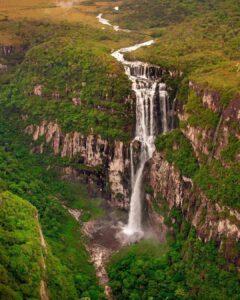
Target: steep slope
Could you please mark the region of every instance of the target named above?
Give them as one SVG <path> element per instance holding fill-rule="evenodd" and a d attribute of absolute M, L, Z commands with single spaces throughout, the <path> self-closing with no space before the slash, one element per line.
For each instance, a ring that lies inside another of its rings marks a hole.
<path fill-rule="evenodd" d="M 30 297 L 36 299 L 48 299 L 45 297 L 40 297 L 40 284 L 45 276 L 44 271 L 45 265 L 44 250 L 41 243 L 41 238 L 39 230 L 39 225 L 37 217 L 37 210 L 28 202 L 16 196 L 9 192 L 4 192 L 0 194 L 0 202 L 1 208 L 0 213 L 1 235 L 1 286 L 0 291 L 1 299 L 22 299 Z"/>
<path fill-rule="evenodd" d="M 169 244 L 170 251 L 164 257 L 153 259 L 146 254 L 134 263 L 135 255 L 130 253 L 126 261 L 115 264 L 109 272 L 112 289 L 120 299 L 137 299 L 141 296 L 135 288 L 144 289 L 146 299 L 153 296 L 175 299 L 229 299 L 232 290 L 237 300 L 239 283 L 236 266 L 240 265 L 239 250 L 240 228 L 239 205 L 240 137 L 239 62 L 239 4 L 237 0 L 205 1 L 135 1 L 129 0 L 118 3 L 120 10 L 113 10 L 114 1 L 109 1 L 110 6 L 93 1 L 84 2 L 83 7 L 91 7 L 90 14 L 79 10 L 81 5 L 44 3 L 42 8 L 37 1 L 34 10 L 39 13 L 32 17 L 27 14 L 27 21 L 11 12 L 8 17 L 1 20 L 0 29 L 4 34 L 1 40 L 0 77 L 1 109 L 1 188 L 15 193 L 33 204 L 39 211 L 39 219 L 50 250 L 46 264 L 46 283 L 49 297 L 53 299 L 104 298 L 102 291 L 97 284 L 94 271 L 84 246 L 86 242 L 80 232 L 78 223 L 74 221 L 63 207 L 80 208 L 80 222 L 98 217 L 101 212 L 96 202 L 75 186 L 82 186 L 93 196 L 104 197 L 112 206 L 128 209 L 131 190 L 131 158 L 130 143 L 134 130 L 136 103 L 129 82 L 122 66 L 112 59 L 109 52 L 115 49 L 144 40 L 146 36 L 156 39 L 152 48 L 139 50 L 128 55 L 128 59 L 134 60 L 138 59 L 152 63 L 148 69 L 157 70 L 157 85 L 163 84 L 174 109 L 170 112 L 179 120 L 173 127 L 179 127 L 171 132 L 157 137 L 155 152 L 143 171 L 145 194 L 144 213 L 144 224 L 150 223 L 162 240 L 174 239 Z M 98 8 L 108 13 L 107 17 L 124 28 L 131 28 L 132 32 L 114 32 L 95 24 Z M 134 143 L 133 148 L 133 160 L 136 167 L 139 162 L 141 143 Z M 83 23 L 92 19 L 95 28 L 76 23 L 74 19 L 79 11 L 76 21 L 84 14 Z M 62 20 L 69 17 L 69 23 L 57 23 L 57 14 L 64 11 L 66 15 L 58 17 Z M 156 97 L 157 110 L 161 109 L 161 101 Z M 60 178 L 77 183 L 76 185 L 63 182 Z M 156 123 L 161 123 L 156 113 Z M 142 275 L 142 269 L 150 271 Z M 136 33 L 141 28 L 143 35 Z M 131 72 L 142 71 L 141 67 Z M 34 283 L 39 286 L 38 277 Z M 50 12 L 46 18 L 46 9 Z"/>
<path fill-rule="evenodd" d="M 63 181 L 58 174 L 58 168 L 62 167 L 62 162 L 56 160 L 49 157 L 30 154 L 27 146 L 29 142 L 26 138 L 19 130 L 22 121 L 8 112 L 11 121 L 6 122 L 2 110 L 0 135 L 1 136 L 0 151 L 1 191 L 10 191 L 26 200 L 36 207 L 39 213 L 39 219 L 45 240 L 47 244 L 47 253 L 45 261 L 46 269 L 43 273 L 50 299 L 75 299 L 78 297 L 89 296 L 93 299 L 104 299 L 102 291 L 97 283 L 95 271 L 85 247 L 85 241 L 80 229 L 79 225 L 70 215 L 63 206 L 63 202 L 70 207 L 81 209 L 83 220 L 101 215 L 101 211 L 98 206 L 97 202 L 88 197 L 84 187 L 80 188 Z M 41 277 L 30 283 L 37 286 Z M 7 216 L 1 216 L 4 226 Z M 40 242 L 39 227 L 37 232 L 38 242 Z M 36 212 L 35 208 L 31 209 Z"/>

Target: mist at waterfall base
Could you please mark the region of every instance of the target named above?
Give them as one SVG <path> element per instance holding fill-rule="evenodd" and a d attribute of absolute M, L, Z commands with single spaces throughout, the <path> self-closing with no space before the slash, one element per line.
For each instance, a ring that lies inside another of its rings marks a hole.
<path fill-rule="evenodd" d="M 132 52 L 142 47 L 146 47 L 153 44 L 155 40 L 150 40 L 136 45 L 120 49 L 112 53 L 112 55 L 115 59 L 123 64 L 126 74 L 132 83 L 132 89 L 136 95 L 136 125 L 135 136 L 130 146 L 131 160 L 131 196 L 129 216 L 127 225 L 123 226 L 122 232 L 127 238 L 127 243 L 135 242 L 143 238 L 146 232 L 143 230 L 142 223 L 143 180 L 144 170 L 147 161 L 152 158 L 155 148 L 154 140 L 157 133 L 165 133 L 172 128 L 172 121 L 169 112 L 170 108 L 168 103 L 169 97 L 166 86 L 166 84 L 161 82 L 161 69 L 138 61 L 132 62 L 125 60 L 123 53 Z M 140 152 L 139 163 L 135 168 L 134 165 L 133 146 L 136 141 L 140 143 L 141 147 Z M 107 19 L 103 18 L 103 14 L 99 14 L 97 18 L 101 24 L 112 27 L 116 31 L 124 31 L 128 32 L 128 30 L 122 29 L 118 26 L 113 26 Z M 160 114 L 160 122 L 157 120 Z"/>
<path fill-rule="evenodd" d="M 139 62 L 129 62 L 124 59 L 124 53 L 134 51 L 142 47 L 149 46 L 155 42 L 152 40 L 147 42 L 130 47 L 121 49 L 113 53 L 111 55 L 124 65 L 125 71 L 132 83 L 132 88 L 136 96 L 136 125 L 135 136 L 130 146 L 131 160 L 131 190 L 132 190 L 128 223 L 123 228 L 123 234 L 127 236 L 128 243 L 135 242 L 143 238 L 145 233 L 142 226 L 142 215 L 143 181 L 144 169 L 147 161 L 152 158 L 155 148 L 154 140 L 157 133 L 165 133 L 171 129 L 171 125 L 172 123 L 169 116 L 169 96 L 167 91 L 166 84 L 161 82 L 160 77 L 160 68 L 155 67 Z M 134 168 L 133 146 L 136 141 L 141 144 L 139 164 Z M 160 123 L 158 118 L 160 115 Z M 158 114 L 157 110 L 160 110 Z"/>

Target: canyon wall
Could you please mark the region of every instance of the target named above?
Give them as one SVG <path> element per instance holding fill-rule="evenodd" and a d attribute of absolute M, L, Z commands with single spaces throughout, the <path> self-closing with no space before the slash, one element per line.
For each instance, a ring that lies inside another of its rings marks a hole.
<path fill-rule="evenodd" d="M 153 190 L 153 194 L 147 194 L 148 202 L 155 203 L 157 204 L 160 210 L 164 211 L 167 205 L 167 210 L 174 208 L 180 209 L 185 219 L 191 223 L 195 228 L 199 237 L 202 240 L 206 242 L 212 240 L 217 241 L 220 248 L 224 248 L 226 257 L 240 264 L 240 258 L 239 253 L 232 253 L 232 246 L 237 243 L 235 242 L 240 240 L 240 214 L 238 211 L 226 206 L 222 206 L 216 203 L 211 202 L 202 191 L 193 184 L 192 180 L 181 175 L 179 170 L 178 170 L 164 158 L 164 154 L 157 152 L 155 152 L 151 162 L 149 177 L 149 183 Z M 156 223 L 164 229 L 164 217 L 158 218 L 151 210 L 155 210 L 151 205 L 150 209 L 151 221 L 156 227 Z"/>
<path fill-rule="evenodd" d="M 236 209 L 220 204 L 209 199 L 197 185 L 193 183 L 193 180 L 182 175 L 180 171 L 174 164 L 168 161 L 164 152 L 156 151 L 152 159 L 149 163 L 147 181 L 151 191 L 146 191 L 146 200 L 148 208 L 148 215 L 153 226 L 160 228 L 160 232 L 167 233 L 165 222 L 167 216 L 168 218 L 171 209 L 179 209 L 186 220 L 195 227 L 197 233 L 200 239 L 206 242 L 212 240 L 217 242 L 220 250 L 224 253 L 225 257 L 240 266 L 240 256 L 237 250 L 237 244 L 240 239 L 240 212 Z M 179 106 L 178 116 L 181 121 L 185 122 L 185 126 L 181 130 L 192 146 L 195 155 L 200 166 L 203 164 L 209 164 L 213 160 L 220 162 L 226 169 L 232 166 L 223 160 L 221 155 L 222 151 L 228 147 L 231 136 L 240 139 L 239 131 L 240 117 L 240 101 L 235 97 L 225 106 L 221 104 L 221 97 L 217 92 L 207 89 L 202 88 L 191 81 L 189 85 L 190 90 L 194 91 L 201 100 L 203 106 L 218 114 L 219 118 L 216 128 L 205 129 L 205 128 L 191 126 L 189 121 L 189 115 L 186 111 L 184 105 Z M 239 162 L 240 158 L 238 152 L 233 159 L 233 164 Z M 238 126 L 233 126 L 233 124 L 238 124 Z"/>
<path fill-rule="evenodd" d="M 202 163 L 203 157 L 211 159 L 221 160 L 221 153 L 228 144 L 231 135 L 237 137 L 235 138 L 240 139 L 239 125 L 240 123 L 240 97 L 238 94 L 230 100 L 228 104 L 224 104 L 219 93 L 213 90 L 205 88 L 191 81 L 189 83 L 189 89 L 193 91 L 201 99 L 203 107 L 208 109 L 217 115 L 218 115 L 218 123 L 216 128 L 204 128 L 191 126 L 188 121 L 190 115 L 185 110 L 184 104 L 180 109 L 178 113 L 179 120 L 186 123 L 186 127 L 182 129 L 183 133 L 189 140 L 200 163 Z M 240 157 L 236 155 L 236 160 L 240 162 Z"/>
<path fill-rule="evenodd" d="M 89 187 L 90 195 L 95 196 L 100 195 L 106 197 L 109 201 L 110 205 L 126 209 L 129 205 L 129 183 L 130 177 L 129 146 L 120 141 L 112 141 L 104 140 L 99 136 L 92 134 L 85 136 L 78 132 L 73 132 L 64 134 L 59 125 L 55 122 L 50 122 L 44 121 L 39 125 L 29 125 L 24 132 L 32 136 L 33 142 L 32 147 L 32 151 L 36 153 L 42 153 L 48 151 L 49 147 L 53 153 L 69 160 L 69 167 L 63 168 L 63 178 L 74 180 L 85 180 Z"/>

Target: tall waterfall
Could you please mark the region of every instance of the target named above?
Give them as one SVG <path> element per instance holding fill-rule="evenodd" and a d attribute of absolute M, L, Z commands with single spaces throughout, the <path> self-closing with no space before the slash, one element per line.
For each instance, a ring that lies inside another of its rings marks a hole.
<path fill-rule="evenodd" d="M 129 218 L 128 223 L 124 229 L 124 233 L 128 235 L 136 235 L 139 237 L 143 236 L 142 223 L 142 197 L 143 175 L 145 164 L 152 156 L 155 150 L 154 140 L 157 133 L 165 133 L 171 129 L 174 125 L 173 110 L 169 102 L 169 96 L 167 91 L 166 84 L 161 82 L 162 70 L 158 67 L 149 65 L 138 61 L 132 62 L 125 60 L 124 53 L 131 52 L 143 47 L 152 45 L 155 41 L 151 40 L 146 42 L 129 47 L 120 49 L 112 53 L 113 57 L 124 65 L 125 72 L 132 82 L 132 88 L 136 95 L 136 126 L 135 137 L 132 142 L 130 147 L 131 165 L 131 188 L 132 192 L 130 206 Z M 140 161 L 135 170 L 134 164 L 133 145 L 135 141 L 139 141 L 141 146 L 140 157 Z M 101 13 L 97 17 L 100 23 L 105 25 L 112 26 L 115 31 L 124 30 L 119 28 L 119 26 L 113 26 L 108 20 L 103 18 Z"/>
<path fill-rule="evenodd" d="M 162 73 L 160 68 L 139 62 L 130 62 L 125 60 L 123 53 L 130 52 L 135 50 L 141 47 L 151 45 L 154 41 L 150 41 L 145 43 L 139 44 L 132 47 L 120 49 L 111 55 L 114 57 L 124 65 L 125 71 L 132 83 L 132 88 L 136 95 L 136 126 L 135 137 L 131 144 L 131 179 L 132 191 L 128 223 L 124 229 L 124 233 L 128 235 L 136 235 L 139 237 L 143 236 L 142 223 L 142 199 L 143 175 L 145 164 L 152 156 L 155 150 L 154 140 L 157 133 L 165 133 L 172 128 L 172 115 L 170 112 L 171 108 L 169 104 L 169 96 L 167 91 L 166 84 L 160 81 Z M 135 171 L 134 165 L 133 146 L 135 141 L 140 142 L 141 146 L 140 157 L 140 161 Z"/>

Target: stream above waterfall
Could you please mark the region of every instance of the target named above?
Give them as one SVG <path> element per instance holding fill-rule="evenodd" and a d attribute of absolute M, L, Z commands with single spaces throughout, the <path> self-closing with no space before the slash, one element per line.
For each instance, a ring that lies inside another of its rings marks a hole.
<path fill-rule="evenodd" d="M 143 211 L 142 206 L 144 191 L 143 184 L 144 171 L 146 164 L 152 157 L 155 150 L 155 136 L 160 133 L 165 133 L 171 129 L 173 125 L 172 105 L 169 104 L 169 96 L 166 85 L 162 80 L 163 71 L 160 67 L 137 61 L 128 61 L 124 58 L 124 54 L 134 51 L 142 47 L 148 47 L 155 43 L 153 39 L 139 44 L 117 50 L 111 54 L 114 58 L 124 66 L 125 72 L 132 84 L 132 90 L 134 91 L 136 99 L 136 117 L 135 134 L 130 145 L 131 191 L 130 211 L 127 219 L 126 212 L 110 207 L 106 204 L 105 210 L 108 212 L 103 219 L 86 222 L 83 226 L 83 230 L 89 241 L 87 247 L 94 265 L 100 282 L 105 288 L 105 293 L 108 299 L 112 298 L 110 287 L 108 285 L 108 275 L 105 268 L 107 262 L 113 253 L 119 250 L 124 246 L 138 241 L 143 238 L 151 238 L 158 239 L 153 228 L 143 228 Z M 100 23 L 108 26 L 112 26 L 115 31 L 122 30 L 118 27 L 113 25 L 100 14 L 97 17 Z M 139 146 L 139 151 L 137 159 L 134 153 L 134 145 L 136 142 Z M 78 212 L 69 211 L 79 222 Z"/>
<path fill-rule="evenodd" d="M 140 48 L 150 46 L 154 44 L 154 40 L 150 40 L 132 46 L 119 49 L 111 54 L 114 58 L 124 66 L 125 72 L 132 84 L 132 88 L 136 97 L 136 116 L 135 135 L 130 145 L 131 184 L 131 197 L 129 215 L 127 224 L 122 228 L 122 232 L 125 237 L 127 243 L 135 242 L 144 237 L 144 230 L 142 226 L 142 217 L 143 213 L 142 209 L 143 195 L 143 176 L 146 163 L 151 159 L 155 150 L 155 136 L 161 133 L 165 133 L 172 129 L 174 125 L 172 107 L 169 102 L 169 96 L 166 85 L 162 80 L 164 71 L 160 67 L 151 65 L 140 61 L 128 61 L 124 58 L 124 54 L 135 51 Z M 115 31 L 126 30 L 121 29 L 117 26 L 112 25 L 107 19 L 103 18 L 103 14 L 99 14 L 97 18 L 101 24 L 112 27 Z M 136 160 L 133 154 L 133 145 L 137 142 L 140 146 L 140 151 L 137 164 L 134 160 Z"/>

